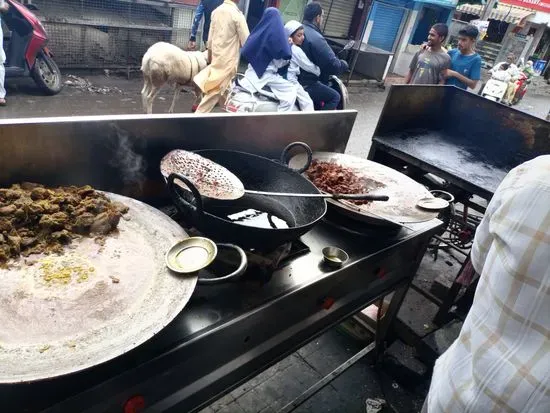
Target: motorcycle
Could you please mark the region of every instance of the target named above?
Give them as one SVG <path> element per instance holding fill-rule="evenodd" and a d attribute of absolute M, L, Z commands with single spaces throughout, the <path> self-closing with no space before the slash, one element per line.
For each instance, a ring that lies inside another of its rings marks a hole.
<path fill-rule="evenodd" d="M 224 111 L 233 113 L 240 112 L 277 112 L 278 103 L 277 99 L 268 87 L 251 92 L 239 85 L 239 79 L 245 78 L 243 74 L 238 73 L 230 88 L 230 91 L 225 102 L 224 107 Z M 338 92 L 341 98 L 337 110 L 344 110 L 349 102 L 349 97 L 347 89 L 343 82 L 336 76 L 330 76 L 328 86 Z M 351 49 L 354 45 L 356 41 L 350 40 L 337 55 L 338 55 Z M 293 107 L 293 111 L 300 111 L 297 104 Z"/>
<path fill-rule="evenodd" d="M 502 102 L 508 86 L 508 81 L 499 78 L 499 70 L 493 74 L 493 76 L 480 88 L 479 95 L 497 102 Z M 524 96 L 531 81 L 528 71 L 528 66 L 524 64 L 523 59 L 521 59 L 519 64 L 522 69 L 519 76 L 515 82 L 515 92 L 510 102 L 505 102 L 510 106 L 518 104 Z"/>
<path fill-rule="evenodd" d="M 520 76 L 516 82 L 516 90 L 511 102 L 510 105 L 515 105 L 519 103 L 523 98 L 526 93 L 528 86 L 531 82 L 531 81 L 528 76 L 525 72 L 521 72 Z"/>
<path fill-rule="evenodd" d="M 32 77 L 39 88 L 47 95 L 54 95 L 60 92 L 63 86 L 61 71 L 53 59 L 53 55 L 47 47 L 48 36 L 42 24 L 29 8 L 14 0 L 5 0 L 9 5 L 8 11 L 2 15 L 2 21 L 9 30 L 3 30 L 4 36 L 4 48 L 6 56 L 5 69 L 5 78 L 24 77 Z"/>
<path fill-rule="evenodd" d="M 492 78 L 485 83 L 480 90 L 479 95 L 486 98 L 500 103 L 504 97 L 506 93 L 508 86 L 508 82 Z"/>

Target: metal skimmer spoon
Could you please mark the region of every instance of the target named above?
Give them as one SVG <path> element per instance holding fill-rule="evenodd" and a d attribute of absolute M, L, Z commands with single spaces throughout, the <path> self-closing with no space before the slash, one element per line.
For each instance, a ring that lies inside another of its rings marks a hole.
<path fill-rule="evenodd" d="M 386 195 L 364 194 L 328 194 L 324 193 L 314 194 L 273 192 L 249 190 L 245 189 L 243 184 L 237 176 L 224 167 L 210 160 L 195 153 L 183 150 L 172 150 L 162 159 L 160 168 L 165 180 L 173 173 L 178 173 L 187 177 L 197 188 L 201 195 L 211 198 L 225 200 L 233 200 L 241 198 L 245 193 L 252 194 L 270 196 L 301 197 L 343 199 L 377 201 L 386 201 L 390 198 Z"/>

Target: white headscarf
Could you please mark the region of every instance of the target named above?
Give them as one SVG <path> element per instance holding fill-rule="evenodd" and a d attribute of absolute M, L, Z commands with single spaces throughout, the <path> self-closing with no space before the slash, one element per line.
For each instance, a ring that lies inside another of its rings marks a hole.
<path fill-rule="evenodd" d="M 285 25 L 285 30 L 288 37 L 290 37 L 298 30 L 303 27 L 302 23 L 299 22 L 295 20 L 289 20 Z"/>

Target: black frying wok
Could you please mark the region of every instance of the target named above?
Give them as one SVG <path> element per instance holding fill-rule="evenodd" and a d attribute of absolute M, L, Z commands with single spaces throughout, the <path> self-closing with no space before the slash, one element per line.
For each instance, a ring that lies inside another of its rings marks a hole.
<path fill-rule="evenodd" d="M 324 198 L 276 197 L 248 194 L 237 200 L 216 200 L 200 196 L 198 191 L 186 177 L 176 174 L 171 174 L 168 179 L 168 185 L 173 201 L 188 223 L 206 235 L 220 242 L 231 242 L 246 248 L 267 250 L 295 239 L 309 231 L 325 214 L 328 207 Z M 242 152 L 222 150 L 200 150 L 195 152 L 225 167 L 237 176 L 247 189 L 277 192 L 296 192 L 317 194 L 319 190 L 307 179 L 300 174 L 308 167 L 311 160 L 300 170 L 296 171 L 281 163 L 259 156 Z M 295 142 L 284 149 L 282 157 L 283 162 L 289 149 L 295 146 L 303 146 L 311 154 L 309 146 Z M 186 183 L 191 192 L 182 189 L 173 182 L 177 178 Z"/>

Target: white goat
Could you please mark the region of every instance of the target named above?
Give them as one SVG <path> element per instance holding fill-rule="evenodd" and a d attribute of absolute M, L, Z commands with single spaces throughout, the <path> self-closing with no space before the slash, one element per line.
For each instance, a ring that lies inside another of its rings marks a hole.
<path fill-rule="evenodd" d="M 143 56 L 141 70 L 144 77 L 144 85 L 141 92 L 143 108 L 146 113 L 151 114 L 153 102 L 161 87 L 166 83 L 174 87 L 174 95 L 172 103 L 169 109 L 169 113 L 173 113 L 176 102 L 182 87 L 191 83 L 195 75 L 207 66 L 207 52 L 193 51 L 185 51 L 174 45 L 164 42 L 158 42 L 151 46 Z M 196 98 L 200 90 L 195 86 Z"/>

